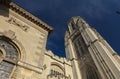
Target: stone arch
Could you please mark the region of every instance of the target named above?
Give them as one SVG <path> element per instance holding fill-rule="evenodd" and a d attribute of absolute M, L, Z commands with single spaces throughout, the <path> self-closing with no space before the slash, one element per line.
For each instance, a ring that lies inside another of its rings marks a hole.
<path fill-rule="evenodd" d="M 5 34 L 7 33 L 3 32 L 0 32 L 0 37 L 5 37 L 9 39 L 12 43 L 15 43 L 13 45 L 16 47 L 19 52 L 19 61 L 25 61 L 26 59 L 26 52 L 24 47 L 21 42 L 17 39 L 16 39 L 16 36 L 14 36 L 15 38 L 13 39 L 10 38 L 12 37 L 10 34 L 9 36 Z M 8 31 L 7 31 L 8 33 L 10 32 Z M 10 36 L 11 36 L 11 37 L 10 37 Z"/>
<path fill-rule="evenodd" d="M 99 72 L 95 65 L 91 62 L 92 63 L 86 63 L 82 66 L 80 70 L 81 72 L 82 79 L 101 79 L 100 73 Z"/>
<path fill-rule="evenodd" d="M 20 53 L 19 53 L 20 51 L 16 44 L 12 40 L 4 36 L 0 36 L 0 42 L 3 43 L 3 44 L 0 45 L 0 47 L 1 49 L 0 50 L 3 52 L 3 56 L 5 56 L 6 57 L 7 56 L 7 51 L 5 51 L 5 49 L 6 47 L 5 47 L 5 44 L 8 45 L 11 48 L 11 47 L 15 48 L 16 51 L 18 55 L 18 58 L 17 58 L 19 60 L 20 59 Z M 3 43 L 4 41 L 5 43 Z M 3 46 L 1 47 L 1 46 Z M 6 56 L 5 56 L 6 55 Z"/>
<path fill-rule="evenodd" d="M 66 78 L 65 74 L 65 70 L 63 66 L 60 64 L 56 62 L 51 62 L 51 68 L 50 73 L 47 77 L 47 79 L 54 79 L 52 78 L 59 79 L 63 79 L 64 76 Z"/>
<path fill-rule="evenodd" d="M 21 42 L 18 41 L 20 40 L 14 39 L 13 42 L 19 47 L 20 59 L 19 61 L 25 61 L 26 59 L 26 52 L 24 47 Z"/>
<path fill-rule="evenodd" d="M 63 66 L 56 62 L 52 62 L 51 65 L 51 66 L 54 65 L 58 67 L 64 72 L 64 70 L 65 70 Z"/>
<path fill-rule="evenodd" d="M 1 53 L 0 60 L 1 58 L 0 63 L 0 79 L 9 79 L 12 74 L 12 72 L 14 71 L 15 65 L 16 67 L 18 60 L 19 62 L 20 56 L 20 52 L 19 54 L 20 51 L 16 44 L 10 39 L 4 36 L 0 36 L 0 51 Z"/>
<path fill-rule="evenodd" d="M 86 79 L 102 79 L 98 77 L 100 76 L 99 75 L 96 68 L 95 67 L 95 66 L 89 64 L 89 65 L 86 66 L 86 70 L 85 75 L 86 73 Z"/>

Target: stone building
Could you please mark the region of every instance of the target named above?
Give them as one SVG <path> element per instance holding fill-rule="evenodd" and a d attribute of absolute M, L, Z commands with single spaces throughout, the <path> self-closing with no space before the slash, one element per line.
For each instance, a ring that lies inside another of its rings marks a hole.
<path fill-rule="evenodd" d="M 65 38 L 66 54 L 67 58 L 59 57 L 53 54 L 51 50 L 46 50 L 46 44 L 48 35 L 53 31 L 53 28 L 41 20 L 31 14 L 22 8 L 20 7 L 10 0 L 0 0 L 0 79 L 119 79 L 120 77 L 120 58 L 117 54 L 101 36 L 94 30 L 96 29 L 91 28 L 83 19 L 79 17 L 75 17 L 71 19 L 68 25 L 69 29 L 66 33 Z"/>
<path fill-rule="evenodd" d="M 68 58 L 71 62 L 71 63 L 73 70 L 74 79 L 120 79 L 120 57 L 110 46 L 103 38 L 95 29 L 90 27 L 82 18 L 78 16 L 79 17 L 74 17 L 69 21 L 68 26 L 69 30 L 66 32 L 65 39 L 66 52 L 67 60 Z"/>
<path fill-rule="evenodd" d="M 66 61 L 68 60 L 64 58 L 59 58 L 58 56 L 54 56 L 54 55 L 51 51 L 47 51 L 46 48 L 46 42 L 48 35 L 52 32 L 53 28 L 45 23 L 22 8 L 18 6 L 14 3 L 9 0 L 1 0 L 0 3 L 0 79 L 68 79 L 72 78 L 73 79 L 72 72 L 72 68 L 70 61 Z"/>

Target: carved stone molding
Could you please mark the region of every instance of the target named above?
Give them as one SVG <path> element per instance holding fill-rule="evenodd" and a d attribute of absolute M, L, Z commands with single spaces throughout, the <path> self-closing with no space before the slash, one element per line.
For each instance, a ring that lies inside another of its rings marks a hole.
<path fill-rule="evenodd" d="M 18 65 L 24 68 L 26 68 L 36 72 L 41 74 L 43 70 L 43 69 L 32 65 L 21 61 L 20 62 L 19 60 Z"/>
<path fill-rule="evenodd" d="M 46 64 L 44 64 L 43 67 L 44 71 L 47 67 Z"/>
<path fill-rule="evenodd" d="M 5 36 L 13 40 L 14 39 L 16 38 L 15 32 L 11 31 L 13 30 L 7 30 L 9 31 L 4 31 L 3 35 L 4 33 L 4 37 Z"/>
<path fill-rule="evenodd" d="M 8 23 L 13 24 L 21 28 L 22 30 L 27 31 L 30 29 L 28 26 L 23 24 L 23 23 L 12 17 L 10 17 L 7 21 Z"/>

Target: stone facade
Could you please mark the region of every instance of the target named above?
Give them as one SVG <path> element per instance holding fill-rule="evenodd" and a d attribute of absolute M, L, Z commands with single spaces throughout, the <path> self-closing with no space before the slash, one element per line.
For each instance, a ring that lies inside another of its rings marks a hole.
<path fill-rule="evenodd" d="M 59 57 L 53 54 L 53 52 L 49 50 L 46 50 L 46 44 L 48 35 L 52 32 L 53 28 L 42 21 L 25 10 L 9 0 L 0 0 L 0 7 L 2 7 L 0 10 L 0 79 L 119 79 L 120 73 L 119 75 L 120 69 L 120 58 L 117 54 L 109 45 L 100 35 L 96 30 L 89 27 L 89 26 L 82 18 L 78 17 L 72 18 L 68 24 L 69 30 L 70 31 L 66 32 L 65 38 L 66 54 L 67 58 Z M 77 25 L 76 23 L 77 29 L 75 31 L 76 27 L 72 27 L 74 26 L 77 21 L 78 23 Z M 94 73 L 90 74 L 91 70 Z M 95 76 L 95 78 L 90 76 L 93 75 Z M 81 22 L 83 22 L 83 25 L 81 25 Z"/>
<path fill-rule="evenodd" d="M 0 10 L 0 79 L 73 79 L 72 72 L 72 67 L 70 61 L 69 61 L 65 58 L 61 58 L 57 56 L 54 55 L 51 51 L 47 51 L 46 48 L 46 41 L 48 36 L 51 32 L 53 29 L 53 28 L 42 21 L 28 12 L 26 11 L 9 0 L 1 0 L 0 3 L 0 7 L 2 7 Z"/>
<path fill-rule="evenodd" d="M 120 58 L 119 56 L 102 37 L 95 29 L 90 27 L 81 17 L 77 16 L 78 17 L 72 17 L 68 24 L 68 26 L 69 30 L 66 32 L 65 39 L 66 52 L 67 60 L 68 58 L 71 62 L 72 67 L 73 67 L 74 79 L 120 79 Z"/>
<path fill-rule="evenodd" d="M 55 55 L 50 51 L 46 51 L 45 55 L 44 66 L 45 66 L 43 74 L 48 76 L 47 77 L 47 78 L 44 79 L 75 79 L 73 78 L 72 67 L 71 62 L 66 59 L 67 58 L 59 57 Z"/>

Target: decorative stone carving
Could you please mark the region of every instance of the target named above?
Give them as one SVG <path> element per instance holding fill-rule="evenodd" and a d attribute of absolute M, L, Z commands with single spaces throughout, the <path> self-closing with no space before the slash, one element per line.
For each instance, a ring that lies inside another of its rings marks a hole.
<path fill-rule="evenodd" d="M 43 67 L 44 71 L 47 67 L 46 64 L 44 64 Z"/>
<path fill-rule="evenodd" d="M 10 17 L 7 21 L 8 23 L 13 24 L 21 28 L 22 30 L 27 31 L 30 29 L 27 25 L 25 25 L 16 19 L 12 17 Z"/>
<path fill-rule="evenodd" d="M 10 30 L 7 31 L 5 31 L 4 34 L 5 36 L 13 40 L 14 39 L 16 38 L 15 34 L 16 33 Z"/>

